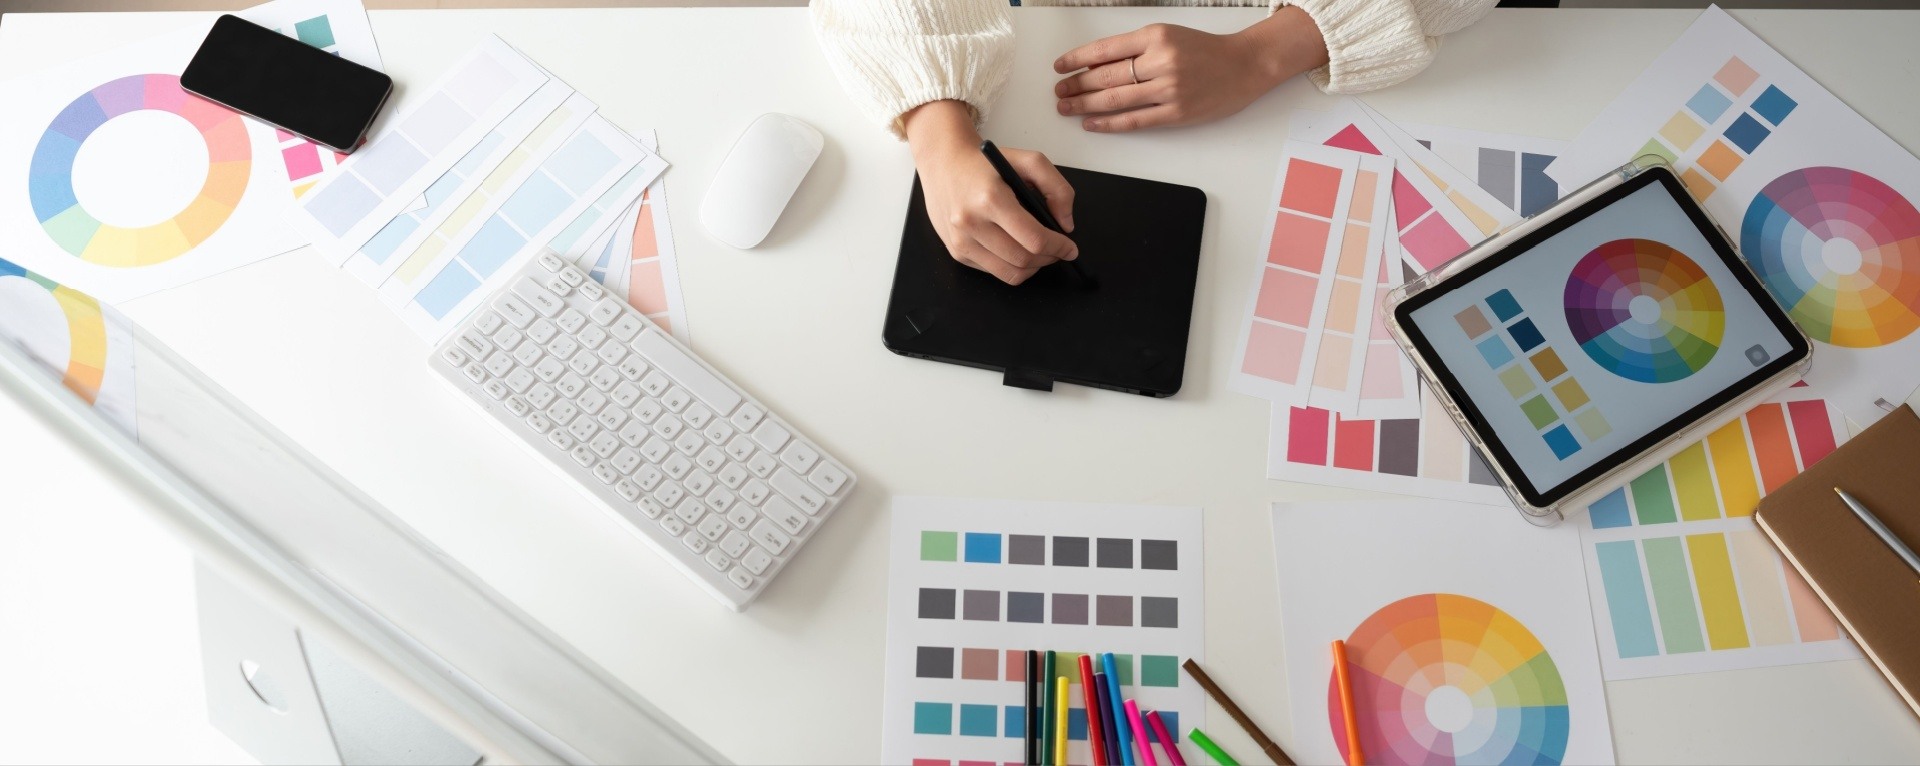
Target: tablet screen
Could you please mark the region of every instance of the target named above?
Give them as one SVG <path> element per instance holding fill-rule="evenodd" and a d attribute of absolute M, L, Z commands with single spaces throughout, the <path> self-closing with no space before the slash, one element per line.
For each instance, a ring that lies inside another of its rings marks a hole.
<path fill-rule="evenodd" d="M 1410 306 L 1411 334 L 1437 364 L 1455 398 L 1493 438 L 1496 456 L 1530 495 L 1556 495 L 1578 487 L 1792 363 L 1807 352 L 1783 314 L 1738 262 L 1695 205 L 1681 206 L 1679 185 L 1665 172 L 1643 174 L 1454 278 Z"/>

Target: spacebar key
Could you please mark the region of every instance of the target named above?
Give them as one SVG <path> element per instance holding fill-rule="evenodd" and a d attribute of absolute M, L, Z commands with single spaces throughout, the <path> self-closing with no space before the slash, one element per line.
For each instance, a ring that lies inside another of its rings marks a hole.
<path fill-rule="evenodd" d="M 728 384 L 708 371 L 702 364 L 675 346 L 657 329 L 649 328 L 632 342 L 632 346 L 652 364 L 716 410 L 719 416 L 723 417 L 731 413 L 742 401 L 741 396 Z"/>

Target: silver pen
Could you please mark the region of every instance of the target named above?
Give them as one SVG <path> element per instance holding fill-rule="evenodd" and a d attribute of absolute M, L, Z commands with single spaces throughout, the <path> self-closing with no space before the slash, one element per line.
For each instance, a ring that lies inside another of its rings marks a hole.
<path fill-rule="evenodd" d="M 1856 516 L 1878 536 L 1882 539 L 1884 543 L 1903 559 L 1916 574 L 1920 576 L 1920 557 L 1897 537 L 1870 511 L 1856 499 L 1836 486 L 1833 490 L 1852 510 Z"/>

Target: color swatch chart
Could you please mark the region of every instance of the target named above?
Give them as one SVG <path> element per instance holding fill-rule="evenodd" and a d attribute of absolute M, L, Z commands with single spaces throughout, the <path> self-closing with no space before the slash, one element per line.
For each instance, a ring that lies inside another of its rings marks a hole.
<path fill-rule="evenodd" d="M 1620 679 L 1828 660 L 1859 656 L 1817 596 L 1766 540 L 1750 517 L 1760 498 L 1831 452 L 1846 433 L 1838 410 L 1821 399 L 1804 399 L 1805 387 L 1790 392 L 1796 400 L 1763 404 L 1593 504 L 1582 524 L 1590 590 L 1607 678 Z"/>
<path fill-rule="evenodd" d="M 1304 404 L 1352 413 L 1359 405 L 1369 335 L 1378 322 L 1374 315 L 1379 306 L 1376 296 L 1386 243 L 1390 237 L 1389 198 L 1392 163 L 1385 158 L 1358 154 L 1358 165 L 1338 254 L 1331 273 L 1325 276 L 1331 280 L 1316 355 L 1312 362 L 1311 384 Z"/>
<path fill-rule="evenodd" d="M 1289 141 L 1274 194 L 1272 231 L 1264 245 L 1265 257 L 1254 284 L 1249 317 L 1244 325 L 1231 385 L 1234 390 L 1275 401 L 1304 403 L 1313 382 L 1313 362 L 1317 359 L 1330 300 L 1343 259 L 1354 277 L 1346 283 L 1357 288 L 1365 252 L 1343 253 L 1342 244 L 1352 210 L 1359 175 L 1357 155 Z"/>
<path fill-rule="evenodd" d="M 1500 289 L 1455 314 L 1454 320 L 1462 333 L 1468 338 L 1548 448 L 1561 461 L 1573 456 L 1586 446 L 1612 432 L 1609 423 L 1554 349 L 1547 345 L 1541 331 L 1508 290 Z"/>
<path fill-rule="evenodd" d="M 1527 626 L 1492 604 L 1467 596 L 1450 593 L 1429 593 L 1403 598 L 1380 608 L 1345 637 L 1363 754 L 1369 762 L 1388 764 L 1449 764 L 1562 763 L 1571 729 L 1567 692 L 1554 659 Z M 1326 711 L 1336 747 L 1345 759 L 1350 749 L 1337 679 L 1329 673 Z"/>
<path fill-rule="evenodd" d="M 1697 200 L 1706 200 L 1793 112 L 1799 103 L 1776 85 L 1762 82 L 1759 72 L 1736 55 L 1729 58 L 1644 144 L 1636 156 L 1654 155 L 1677 167 L 1684 167 L 1680 177 Z"/>
<path fill-rule="evenodd" d="M 1392 208 L 1400 246 L 1407 259 L 1423 272 L 1452 259 L 1490 231 L 1481 231 L 1432 182 L 1426 173 L 1404 166 L 1397 159 L 1392 189 Z M 1338 127 L 1323 141 L 1325 145 L 1368 154 L 1386 154 L 1381 146 L 1395 146 L 1363 115 Z"/>
<path fill-rule="evenodd" d="M 1511 503 L 1494 474 L 1437 402 L 1426 396 L 1419 419 L 1353 420 L 1328 411 L 1314 408 L 1274 406 L 1269 432 L 1268 478 L 1492 505 L 1507 506 Z"/>
<path fill-rule="evenodd" d="M 1590 609 L 1579 595 L 1585 579 L 1579 556 L 1580 532 L 1564 526 L 1541 529 L 1514 518 L 1514 510 L 1425 498 L 1274 504 L 1272 530 L 1293 736 L 1285 750 L 1300 763 L 1347 763 L 1354 743 L 1348 738 L 1330 643 L 1343 640 L 1362 761 L 1367 764 L 1447 766 L 1454 764 L 1612 764 L 1612 735 Z"/>
<path fill-rule="evenodd" d="M 1443 126 L 1405 125 L 1408 131 L 1450 166 L 1471 177 L 1478 186 L 1521 216 L 1532 216 L 1547 208 L 1562 196 L 1562 186 L 1546 172 L 1546 168 L 1565 150 L 1566 142 L 1532 137 L 1465 130 Z"/>
<path fill-rule="evenodd" d="M 1077 663 L 1080 653 L 1113 652 L 1123 695 L 1166 716 L 1170 729 L 1204 725 L 1204 693 L 1177 669 L 1189 657 L 1204 661 L 1204 589 L 1200 509 L 896 497 L 892 514 L 886 683 L 881 762 L 895 764 L 1019 763 L 1025 726 L 1025 649 L 1058 651 L 1057 672 L 1070 681 L 1069 760 L 1078 764 L 1090 759 Z"/>

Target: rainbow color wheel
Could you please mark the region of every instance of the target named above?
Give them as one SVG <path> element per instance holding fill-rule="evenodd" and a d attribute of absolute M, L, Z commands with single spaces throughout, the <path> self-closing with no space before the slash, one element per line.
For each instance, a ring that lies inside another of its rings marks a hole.
<path fill-rule="evenodd" d="M 1698 264 L 1674 248 L 1654 240 L 1621 239 L 1605 243 L 1586 254 L 1572 269 L 1564 293 L 1565 314 L 1572 334 L 1590 358 L 1605 369 L 1627 379 L 1649 383 L 1663 383 L 1681 380 L 1703 369 L 1714 357 L 1725 332 L 1725 314 L 1719 291 Z"/>
<path fill-rule="evenodd" d="M 241 115 L 185 93 L 174 75 L 146 74 L 123 77 L 93 88 L 66 106 L 43 133 L 32 156 L 28 180 L 30 201 L 38 222 L 60 248 L 88 262 L 113 267 L 138 267 L 164 262 L 192 250 L 222 226 L 241 202 L 251 173 L 251 144 Z M 193 125 L 205 141 L 209 162 L 206 178 L 196 198 L 171 218 L 149 226 L 122 227 L 103 222 L 83 208 L 75 192 L 72 173 L 81 146 L 96 130 L 114 118 L 139 110 L 157 110 L 176 114 Z"/>
<path fill-rule="evenodd" d="M 14 278 L 25 279 L 49 291 L 60 307 L 67 321 L 69 351 L 67 365 L 63 378 L 64 385 L 90 404 L 94 402 L 104 381 L 107 363 L 108 341 L 105 317 L 97 301 L 89 296 L 28 271 L 12 262 L 0 258 L 0 280 Z"/>
<path fill-rule="evenodd" d="M 1765 186 L 1749 206 L 1741 228 L 1741 249 L 1768 289 L 1812 338 L 1835 345 L 1859 348 L 1882 346 L 1901 339 L 1920 328 L 1920 210 L 1891 187 L 1864 173 L 1833 167 L 1811 167 L 1786 173 Z"/>
<path fill-rule="evenodd" d="M 1374 612 L 1346 640 L 1363 756 L 1369 764 L 1559 764 L 1566 750 L 1571 725 L 1564 684 L 1550 656 L 1528 628 L 1500 609 L 1467 596 L 1434 593 L 1404 598 Z M 1337 685 L 1330 675 L 1328 708 L 1333 736 L 1344 759 L 1348 750 Z"/>

